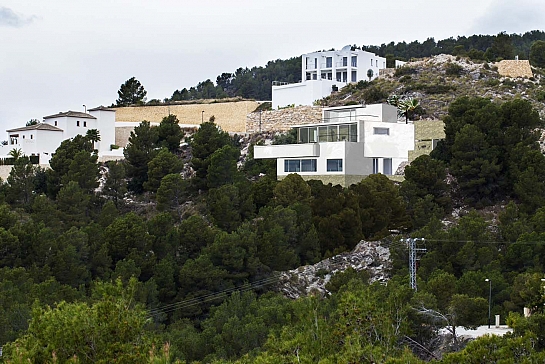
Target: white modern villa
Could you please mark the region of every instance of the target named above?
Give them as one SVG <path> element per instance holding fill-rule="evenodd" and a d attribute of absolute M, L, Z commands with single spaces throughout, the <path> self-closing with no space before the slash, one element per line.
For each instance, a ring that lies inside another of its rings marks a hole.
<path fill-rule="evenodd" d="M 320 180 L 324 183 L 339 184 L 346 187 L 352 184 L 357 183 L 370 174 L 381 173 L 387 175 L 393 175 L 401 163 L 408 161 L 408 152 L 414 150 L 414 124 L 398 120 L 396 107 L 386 104 L 375 104 L 371 105 L 358 105 L 324 108 L 322 112 L 322 122 L 316 124 L 300 125 L 293 127 L 297 130 L 298 144 L 254 146 L 254 159 L 277 159 L 277 178 L 282 179 L 291 173 L 297 173 L 306 180 Z"/>
<path fill-rule="evenodd" d="M 379 75 L 379 70 L 386 68 L 386 58 L 380 57 L 370 52 L 359 50 L 352 50 L 352 46 L 346 46 L 339 50 L 315 52 L 302 55 L 302 79 L 300 83 L 289 84 L 275 83 L 272 88 L 272 105 L 273 109 L 290 105 L 312 105 L 314 101 L 319 100 L 330 95 L 333 89 L 339 89 L 351 82 L 357 82 L 361 80 L 373 80 Z"/>
<path fill-rule="evenodd" d="M 62 112 L 53 115 L 45 116 L 43 122 L 33 125 L 7 130 L 8 136 L 7 145 L 0 146 L 0 156 L 7 157 L 10 151 L 14 149 L 20 149 L 24 155 L 31 156 L 39 156 L 39 163 L 43 165 L 48 164 L 52 155 L 64 140 L 72 138 L 78 135 L 85 135 L 89 129 L 98 129 L 101 141 L 95 143 L 95 149 L 97 149 L 99 157 L 112 156 L 110 157 L 122 156 L 122 150 L 111 150 L 111 145 L 115 144 L 115 110 L 101 106 L 84 112 L 72 111 Z"/>

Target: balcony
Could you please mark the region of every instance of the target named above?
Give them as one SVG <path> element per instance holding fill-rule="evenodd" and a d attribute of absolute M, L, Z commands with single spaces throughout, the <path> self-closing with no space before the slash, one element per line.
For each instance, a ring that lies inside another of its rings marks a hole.
<path fill-rule="evenodd" d="M 320 153 L 320 147 L 318 143 L 309 143 L 305 144 L 294 144 L 280 145 L 258 146 L 254 146 L 254 159 L 264 159 L 287 158 L 310 157 L 319 157 Z"/>

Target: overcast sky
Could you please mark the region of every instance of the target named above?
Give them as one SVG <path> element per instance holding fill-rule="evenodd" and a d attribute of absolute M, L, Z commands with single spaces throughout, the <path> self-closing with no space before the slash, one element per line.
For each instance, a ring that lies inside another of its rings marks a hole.
<path fill-rule="evenodd" d="M 545 23 L 545 2 L 541 0 L 386 0 L 379 1 L 359 0 L 332 1 L 328 0 L 158 0 L 151 1 L 119 0 L 76 1 L 72 0 L 0 0 L 0 141 L 5 138 L 4 130 L 24 124 L 28 120 L 68 110 L 83 110 L 84 103 L 88 108 L 115 103 L 120 85 L 133 76 L 140 80 L 148 92 L 148 99 L 170 97 L 174 90 L 192 86 L 208 78 L 213 81 L 221 72 L 233 72 L 239 67 L 264 66 L 269 60 L 289 58 L 320 49 L 341 48 L 346 44 L 366 45 L 418 40 L 433 37 L 437 40 L 460 35 L 510 33 L 522 33 L 532 30 L 542 30 Z"/>

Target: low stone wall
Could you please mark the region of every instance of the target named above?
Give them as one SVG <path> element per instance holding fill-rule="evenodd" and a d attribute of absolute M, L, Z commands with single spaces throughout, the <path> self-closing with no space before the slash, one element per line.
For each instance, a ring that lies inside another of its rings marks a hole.
<path fill-rule="evenodd" d="M 1 165 L 0 168 L 0 178 L 5 182 L 10 173 L 13 166 L 11 165 Z M 41 164 L 38 166 L 45 169 L 49 169 L 51 165 L 47 164 Z"/>
<path fill-rule="evenodd" d="M 152 122 L 160 122 L 162 119 L 170 114 L 175 114 L 181 124 L 200 124 L 201 120 L 208 121 L 211 116 L 215 116 L 215 123 L 227 132 L 244 133 L 246 126 L 246 116 L 257 108 L 260 103 L 256 101 L 238 101 L 236 102 L 214 102 L 194 104 L 129 107 L 124 107 L 116 108 L 116 122 L 135 122 L 139 123 L 144 120 Z"/>
<path fill-rule="evenodd" d="M 415 140 L 419 141 L 422 140 L 445 139 L 445 133 L 444 129 L 445 125 L 443 121 L 437 120 L 418 120 L 414 121 L 415 131 Z"/>
<path fill-rule="evenodd" d="M 322 107 L 304 106 L 298 106 L 277 110 L 249 113 L 246 119 L 246 132 L 249 133 L 264 132 L 279 131 L 283 132 L 288 130 L 295 125 L 317 123 L 321 121 L 322 115 Z"/>
<path fill-rule="evenodd" d="M 526 78 L 534 77 L 528 60 L 503 60 L 495 64 L 498 68 L 498 72 L 501 76 L 514 78 L 521 77 L 528 77 Z"/>
<path fill-rule="evenodd" d="M 422 155 L 429 155 L 433 149 L 433 140 L 445 139 L 444 122 L 437 120 L 419 120 L 414 122 L 415 130 L 415 147 L 413 151 L 409 151 L 408 156 L 408 161 L 410 162 Z"/>

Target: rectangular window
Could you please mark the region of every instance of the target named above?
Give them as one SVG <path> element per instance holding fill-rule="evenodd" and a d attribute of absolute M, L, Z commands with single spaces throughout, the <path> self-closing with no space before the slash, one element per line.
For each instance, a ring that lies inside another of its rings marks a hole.
<path fill-rule="evenodd" d="M 383 174 L 388 175 L 392 175 L 392 159 L 390 158 L 384 158 L 383 161 Z"/>
<path fill-rule="evenodd" d="M 343 170 L 342 159 L 328 159 L 327 162 L 327 171 L 330 172 L 342 172 Z"/>
<path fill-rule="evenodd" d="M 84 121 L 84 125 L 82 126 L 87 127 L 87 123 L 88 122 Z"/>
<path fill-rule="evenodd" d="M 57 126 L 57 121 L 54 121 L 54 126 Z"/>
<path fill-rule="evenodd" d="M 353 67 L 357 67 L 357 56 L 352 56 L 351 59 L 351 66 Z"/>
<path fill-rule="evenodd" d="M 356 82 L 357 76 L 356 71 L 352 71 L 351 74 L 351 82 Z"/>
<path fill-rule="evenodd" d="M 350 124 L 349 137 L 349 141 L 352 142 L 357 142 L 357 124 L 353 123 L 355 124 Z"/>
<path fill-rule="evenodd" d="M 337 82 L 341 82 L 341 72 L 337 72 L 336 74 L 336 78 Z"/>
<path fill-rule="evenodd" d="M 379 173 L 379 167 L 378 158 L 373 158 L 373 174 L 375 174 Z"/>
<path fill-rule="evenodd" d="M 317 74 L 313 74 L 313 80 L 317 80 Z"/>
<path fill-rule="evenodd" d="M 284 171 L 292 173 L 301 172 L 317 172 L 317 159 L 297 159 L 295 160 L 285 160 L 285 166 Z"/>
<path fill-rule="evenodd" d="M 30 139 L 33 139 L 33 135 L 30 135 Z"/>
<path fill-rule="evenodd" d="M 371 58 L 370 63 L 371 61 L 371 68 L 373 65 L 373 60 Z"/>
<path fill-rule="evenodd" d="M 306 73 L 306 80 L 311 80 L 311 74 L 310 73 Z"/>
<path fill-rule="evenodd" d="M 349 141 L 349 124 L 345 124 L 343 125 L 339 125 L 339 141 Z"/>
<path fill-rule="evenodd" d="M 347 72 L 345 72 L 347 71 L 343 72 L 343 82 L 347 82 Z"/>
<path fill-rule="evenodd" d="M 378 60 L 376 60 L 376 67 L 378 67 Z"/>
<path fill-rule="evenodd" d="M 389 128 L 379 128 L 375 127 L 374 129 L 373 127 L 373 134 L 378 135 L 389 135 Z"/>
<path fill-rule="evenodd" d="M 330 142 L 334 142 L 338 141 L 338 126 L 336 125 L 332 126 L 328 126 L 328 141 Z"/>
<path fill-rule="evenodd" d="M 347 66 L 347 57 L 343 57 L 342 66 L 345 67 Z"/>
<path fill-rule="evenodd" d="M 76 124 L 78 128 L 80 125 L 80 121 L 78 120 Z"/>
<path fill-rule="evenodd" d="M 300 172 L 300 160 L 285 160 L 285 166 L 284 171 L 287 172 Z"/>
<path fill-rule="evenodd" d="M 332 57 L 326 57 L 326 68 L 331 68 L 332 66 Z"/>
<path fill-rule="evenodd" d="M 316 57 L 314 60 L 314 69 L 317 69 L 317 65 L 318 61 L 317 63 L 318 59 Z"/>
<path fill-rule="evenodd" d="M 301 172 L 316 172 L 317 170 L 317 160 L 315 159 L 304 159 L 302 160 L 301 161 Z"/>
<path fill-rule="evenodd" d="M 318 128 L 318 138 L 319 142 L 327 142 L 327 134 L 328 136 L 327 126 L 322 126 Z"/>

